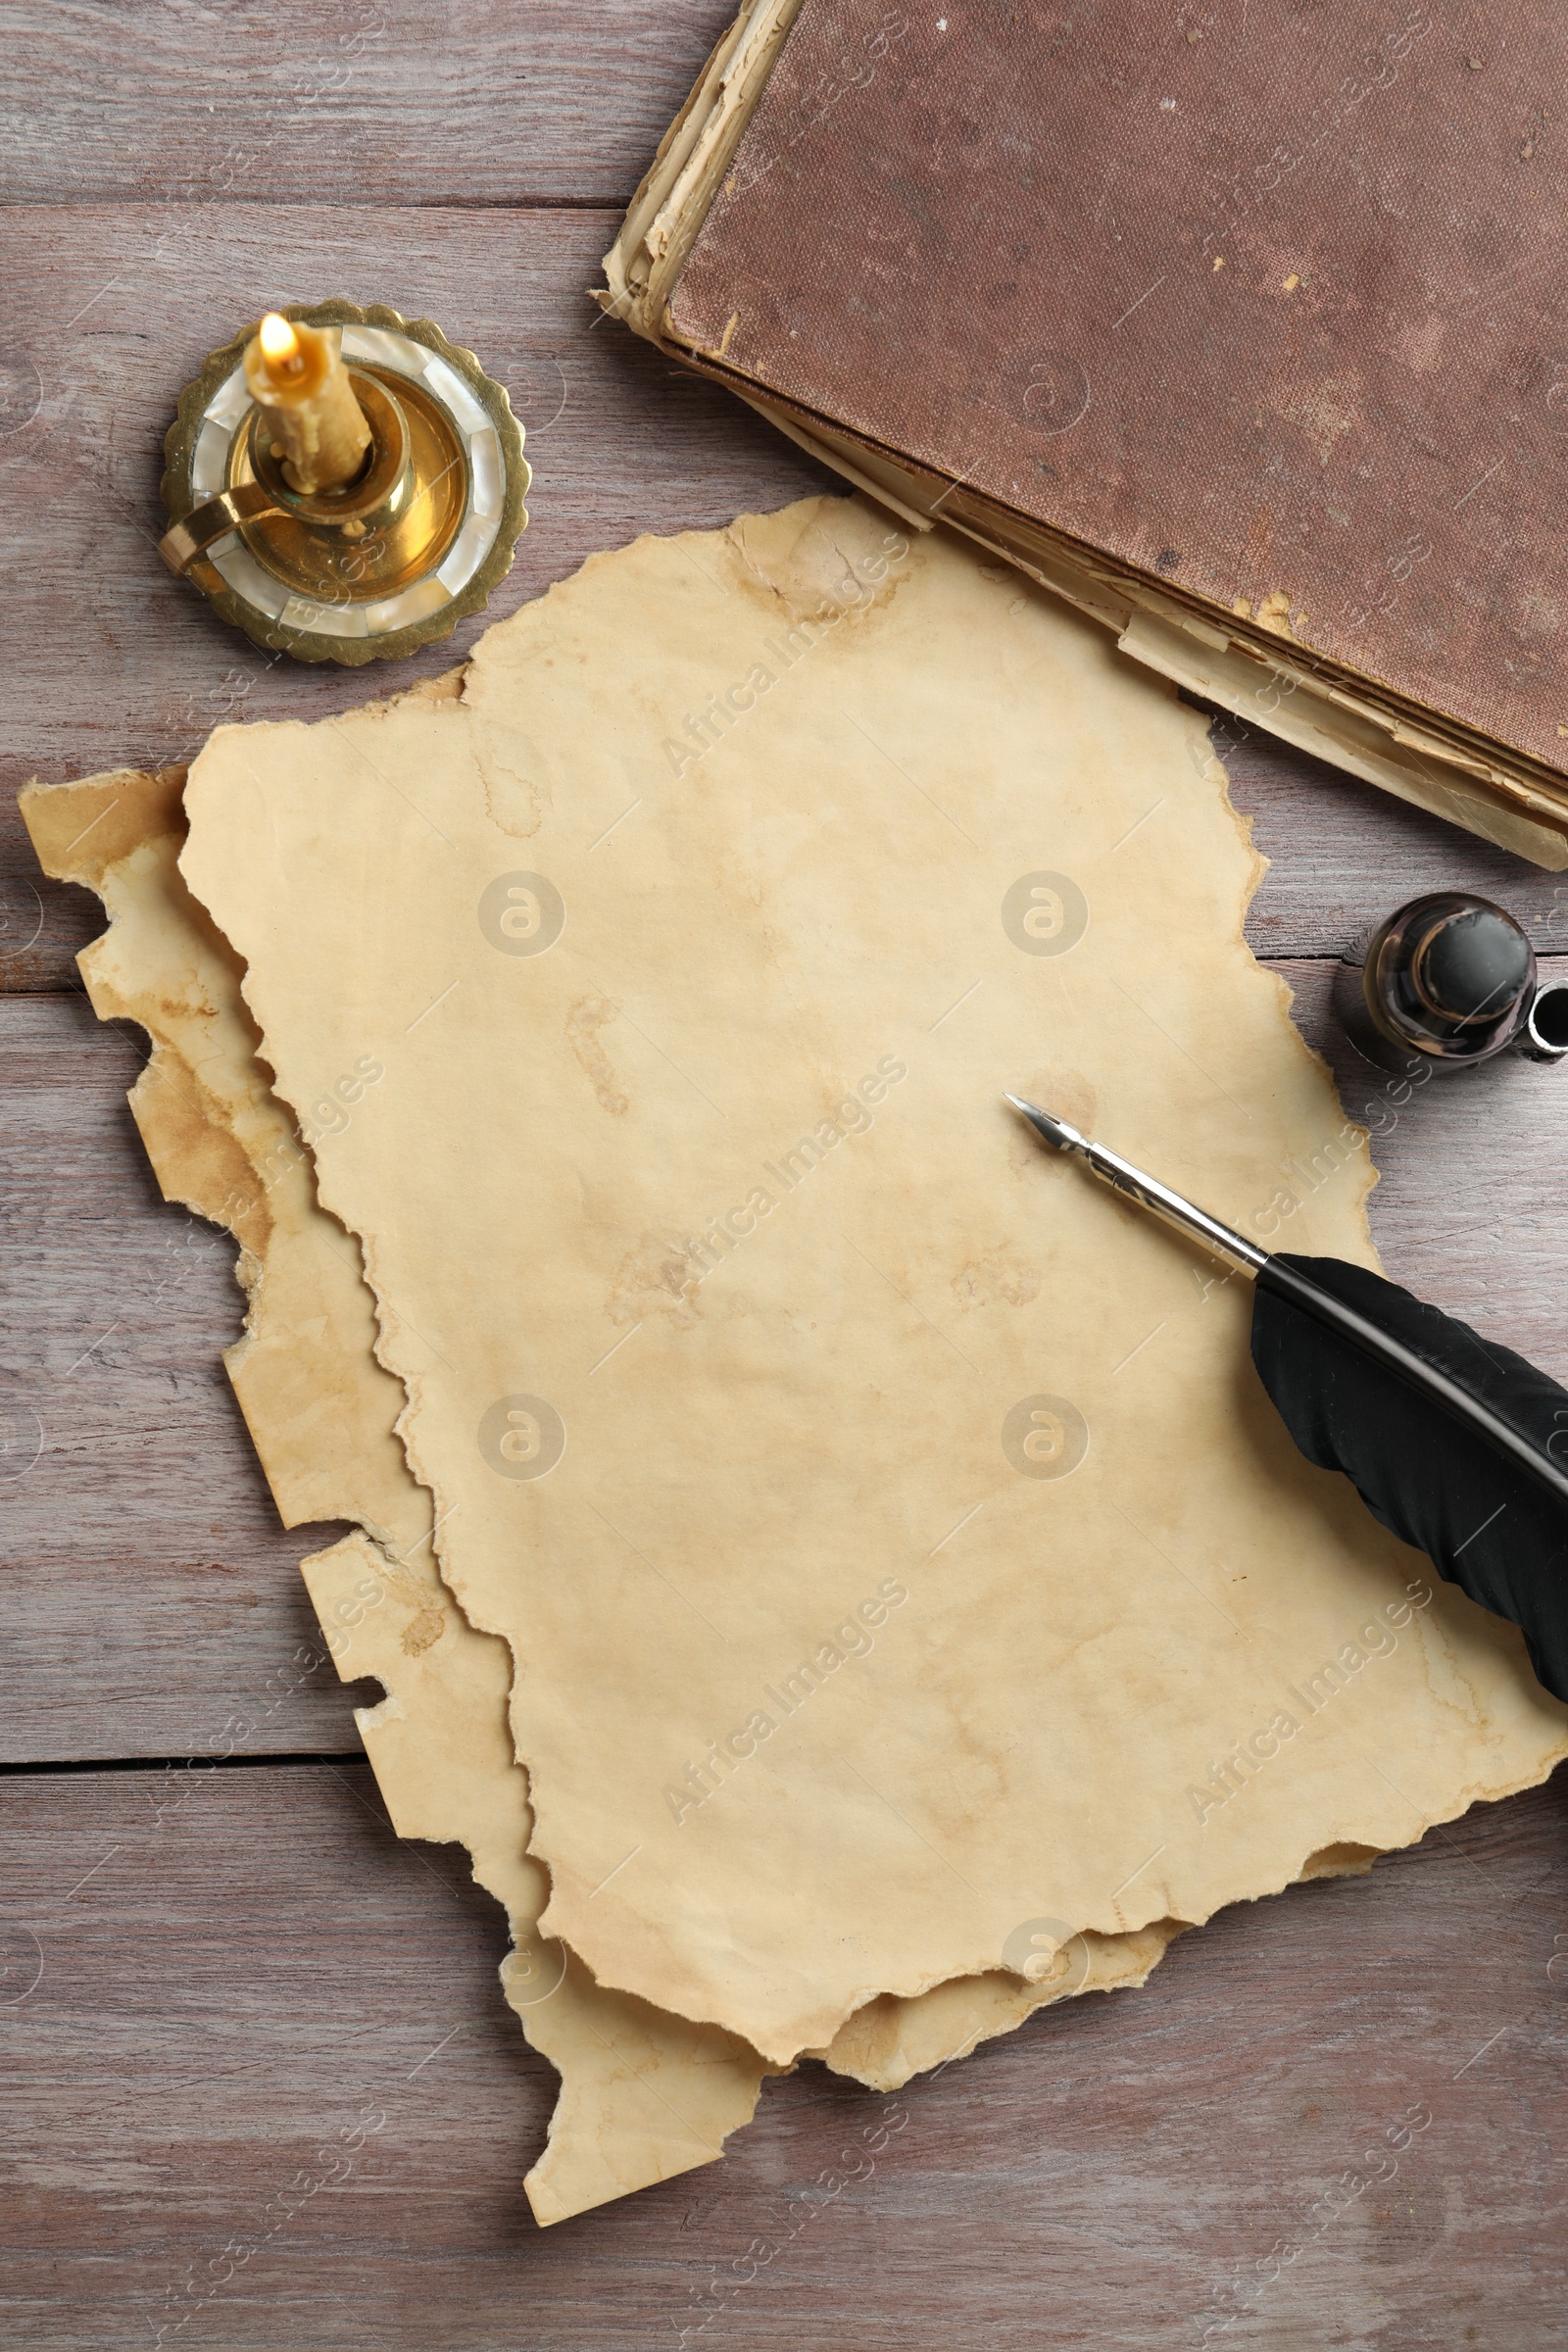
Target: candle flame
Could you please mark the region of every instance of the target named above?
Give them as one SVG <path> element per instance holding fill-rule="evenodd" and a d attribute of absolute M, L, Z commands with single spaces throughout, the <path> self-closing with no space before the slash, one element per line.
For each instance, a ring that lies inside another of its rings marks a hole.
<path fill-rule="evenodd" d="M 275 375 L 296 372 L 304 360 L 299 338 L 292 323 L 279 314 L 271 313 L 264 317 L 260 323 L 259 334 L 262 353 L 270 371 Z"/>

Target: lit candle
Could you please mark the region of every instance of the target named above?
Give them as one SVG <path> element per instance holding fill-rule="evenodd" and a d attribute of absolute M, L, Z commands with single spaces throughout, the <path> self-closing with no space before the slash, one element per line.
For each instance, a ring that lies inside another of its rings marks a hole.
<path fill-rule="evenodd" d="M 247 387 L 262 413 L 257 429 L 284 460 L 283 474 L 292 489 L 308 495 L 334 488 L 352 479 L 360 470 L 371 436 L 341 357 L 341 328 L 317 329 L 269 313 L 245 350 L 244 364 Z"/>

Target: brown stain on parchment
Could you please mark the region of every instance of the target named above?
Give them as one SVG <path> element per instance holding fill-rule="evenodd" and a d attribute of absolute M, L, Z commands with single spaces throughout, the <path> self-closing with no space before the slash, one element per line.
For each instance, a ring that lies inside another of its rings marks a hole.
<path fill-rule="evenodd" d="M 620 1091 L 614 1069 L 599 1039 L 599 1031 L 618 1017 L 618 1007 L 608 999 L 593 995 L 578 1000 L 566 1016 L 564 1034 L 572 1052 L 594 1087 L 599 1103 L 610 1115 L 623 1115 L 628 1107 L 628 1098 Z"/>
<path fill-rule="evenodd" d="M 965 1308 L 1000 1303 L 1019 1307 L 1031 1303 L 1039 1294 L 1042 1280 L 1040 1273 L 1003 1249 L 994 1253 L 981 1255 L 968 1261 L 954 1277 L 952 1286 L 960 1305 Z"/>
<path fill-rule="evenodd" d="M 410 1656 L 418 1656 L 432 1647 L 441 1638 L 445 1630 L 446 1618 L 443 1610 L 438 1604 L 426 1602 L 401 1631 L 400 1642 L 404 1653 Z"/>
<path fill-rule="evenodd" d="M 771 625 L 800 631 L 804 643 L 789 649 L 797 653 L 847 621 L 853 627 L 890 603 L 910 571 L 908 536 L 885 517 L 853 499 L 813 501 L 828 513 L 813 513 L 804 521 L 790 509 L 777 515 L 743 516 L 722 535 L 735 562 L 725 567 L 732 590 L 758 602 Z"/>
<path fill-rule="evenodd" d="M 543 820 L 545 801 L 539 785 L 501 757 L 493 743 L 476 728 L 469 739 L 484 789 L 487 813 L 498 829 L 515 839 L 528 839 L 538 832 Z"/>
<path fill-rule="evenodd" d="M 265 1187 L 227 1113 L 167 1030 L 192 1013 L 217 1021 L 221 1008 L 205 998 L 194 959 L 181 976 L 180 993 L 144 989 L 127 999 L 111 973 L 94 970 L 96 940 L 81 958 L 99 1016 L 135 1020 L 152 1038 L 152 1054 L 129 1096 L 130 1107 L 153 1166 L 167 1194 L 233 1233 L 243 1249 L 239 1276 L 247 1291 L 271 1238 L 273 1221 Z M 21 796 L 23 812 L 41 865 L 51 876 L 82 883 L 104 897 L 117 867 L 166 842 L 175 856 L 187 833 L 182 799 L 187 770 L 181 763 L 154 771 L 117 770 L 63 788 L 26 788 Z M 165 879 L 181 918 L 200 941 L 226 960 L 232 954 L 207 912 L 182 886 L 176 871 Z M 231 1016 L 243 1020 L 253 1052 L 261 1039 L 242 1006 Z"/>
<path fill-rule="evenodd" d="M 647 1231 L 634 1250 L 622 1259 L 607 1295 L 606 1310 L 611 1322 L 618 1326 L 637 1323 L 656 1313 L 667 1314 L 678 1329 L 690 1329 L 698 1319 L 694 1268 L 679 1243 L 666 1236 Z"/>
<path fill-rule="evenodd" d="M 264 1183 L 219 1103 L 209 1095 L 180 1054 L 167 1042 L 160 1041 L 129 1098 L 132 1113 L 156 1173 L 178 1185 L 180 1195 L 196 1212 L 228 1229 L 257 1261 L 264 1260 L 274 1225 Z M 126 1014 L 145 1021 L 149 1010 L 144 1002 Z"/>
<path fill-rule="evenodd" d="M 183 789 L 187 771 L 182 763 L 154 771 L 115 770 L 74 783 L 68 794 L 56 787 L 25 786 L 20 796 L 22 811 L 42 868 L 51 876 L 96 889 L 110 870 L 141 846 L 168 834 L 184 839 Z"/>

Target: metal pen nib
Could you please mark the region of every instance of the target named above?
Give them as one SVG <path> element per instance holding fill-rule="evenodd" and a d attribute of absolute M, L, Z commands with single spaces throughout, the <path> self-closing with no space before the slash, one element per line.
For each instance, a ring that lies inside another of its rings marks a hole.
<path fill-rule="evenodd" d="M 1043 1139 L 1058 1150 L 1082 1152 L 1085 1148 L 1085 1140 L 1077 1130 L 1048 1112 L 1018 1097 L 1006 1093 L 1003 1098 L 1033 1126 Z"/>
<path fill-rule="evenodd" d="M 1268 1253 L 1237 1232 L 1104 1147 L 1088 1139 L 1064 1120 L 1009 1093 L 1003 1098 L 1054 1149 L 1081 1155 L 1098 1177 L 1242 1270 L 1255 1275 L 1267 1262 Z"/>
<path fill-rule="evenodd" d="M 1317 1264 L 1332 1266 L 1340 1261 L 1272 1255 L 1104 1147 L 1086 1138 L 1066 1122 L 1015 1096 L 1004 1098 L 1052 1148 L 1081 1155 L 1098 1177 L 1253 1278 L 1259 1291 L 1271 1294 L 1362 1350 L 1486 1443 L 1568 1509 L 1568 1472 L 1492 1403 L 1325 1285 L 1312 1271 Z"/>

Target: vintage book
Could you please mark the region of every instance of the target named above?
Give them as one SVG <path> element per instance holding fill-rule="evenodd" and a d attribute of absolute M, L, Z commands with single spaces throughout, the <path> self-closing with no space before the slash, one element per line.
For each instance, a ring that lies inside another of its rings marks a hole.
<path fill-rule="evenodd" d="M 680 360 L 726 383 L 842 473 L 918 526 L 936 516 L 980 541 L 1114 630 L 1124 650 L 1210 701 L 1544 865 L 1568 865 L 1568 342 L 1554 272 L 1568 154 L 1555 119 L 1568 34 L 1543 0 L 1496 13 L 1405 0 L 1262 0 L 1151 10 L 1132 0 L 1024 9 L 950 0 L 916 11 L 867 0 L 750 0 L 669 132 L 608 259 L 603 304 Z"/>

